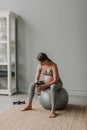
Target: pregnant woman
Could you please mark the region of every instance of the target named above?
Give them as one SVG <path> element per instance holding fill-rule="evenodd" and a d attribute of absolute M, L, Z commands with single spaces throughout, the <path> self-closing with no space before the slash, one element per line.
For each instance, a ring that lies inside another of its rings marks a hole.
<path fill-rule="evenodd" d="M 51 107 L 52 105 L 51 111 L 49 116 L 50 118 L 54 118 L 56 116 L 55 109 L 55 95 L 56 91 L 62 88 L 62 82 L 59 75 L 57 64 L 55 63 L 50 59 L 48 57 L 45 53 L 39 53 L 37 57 L 38 62 L 37 71 L 36 69 L 36 74 L 34 82 L 31 83 L 29 87 L 28 99 L 28 103 L 27 104 L 22 110 L 22 111 L 31 110 L 32 110 L 32 101 L 35 93 L 35 89 L 37 89 L 37 93 L 38 92 L 40 93 L 42 90 L 48 88 L 46 87 L 50 87 L 51 97 Z M 40 81 L 41 72 L 43 75 L 43 79 Z"/>

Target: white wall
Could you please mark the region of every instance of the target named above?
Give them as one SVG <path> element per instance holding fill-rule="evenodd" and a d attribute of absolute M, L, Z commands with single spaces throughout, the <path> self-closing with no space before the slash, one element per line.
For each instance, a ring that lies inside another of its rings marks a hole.
<path fill-rule="evenodd" d="M 18 76 L 18 90 L 23 92 L 27 92 L 29 83 L 34 79 L 35 72 L 37 64 L 36 59 L 37 54 L 42 51 L 46 52 L 50 58 L 52 58 L 58 65 L 60 74 L 63 80 L 64 86 L 67 90 L 68 90 L 69 94 L 78 95 L 83 95 L 87 96 L 87 57 L 86 59 L 87 51 L 86 53 L 87 47 L 87 6 L 87 0 L 1 0 L 0 9 L 1 10 L 11 10 L 17 13 L 18 15 L 17 25 L 18 29 L 17 34 L 17 54 Z"/>

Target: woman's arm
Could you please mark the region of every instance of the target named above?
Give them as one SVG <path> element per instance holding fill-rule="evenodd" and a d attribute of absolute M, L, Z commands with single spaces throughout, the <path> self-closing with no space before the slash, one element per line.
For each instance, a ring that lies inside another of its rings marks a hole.
<path fill-rule="evenodd" d="M 35 83 L 39 82 L 41 72 L 42 68 L 41 70 L 41 66 L 42 65 L 38 64 L 36 72 L 35 81 Z"/>

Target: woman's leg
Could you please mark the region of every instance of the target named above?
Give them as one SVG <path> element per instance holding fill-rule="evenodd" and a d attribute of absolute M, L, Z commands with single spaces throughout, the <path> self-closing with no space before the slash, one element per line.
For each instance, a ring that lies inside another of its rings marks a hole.
<path fill-rule="evenodd" d="M 32 101 L 35 93 L 35 89 L 36 85 L 33 81 L 29 86 L 28 97 L 28 102 L 26 106 L 24 106 L 26 107 L 22 109 L 22 111 L 31 110 L 32 108 Z M 38 86 L 37 87 L 40 85 L 43 85 L 45 83 L 42 81 L 40 81 Z"/>
<path fill-rule="evenodd" d="M 57 91 L 62 88 L 62 83 L 56 83 L 58 84 L 53 84 L 50 86 L 51 94 L 51 103 L 52 107 L 51 110 L 50 117 L 55 117 L 56 116 L 55 111 L 55 103 L 56 99 L 55 101 L 56 91 Z"/>
<path fill-rule="evenodd" d="M 33 98 L 35 93 L 35 88 L 36 84 L 33 82 L 29 85 L 28 98 L 28 103 L 32 103 Z"/>
<path fill-rule="evenodd" d="M 28 98 L 28 102 L 26 106 L 24 106 L 26 107 L 22 109 L 22 111 L 31 110 L 32 108 L 32 101 L 34 96 L 35 90 L 35 86 L 37 85 L 33 82 L 29 85 Z"/>

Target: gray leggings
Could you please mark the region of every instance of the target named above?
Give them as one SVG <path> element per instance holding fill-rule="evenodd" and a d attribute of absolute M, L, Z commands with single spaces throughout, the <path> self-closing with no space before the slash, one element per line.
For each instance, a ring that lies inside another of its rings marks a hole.
<path fill-rule="evenodd" d="M 62 82 L 58 82 L 57 84 L 53 84 L 50 86 L 51 96 L 51 102 L 52 108 L 55 108 L 55 95 L 56 91 L 57 91 L 62 88 Z M 33 82 L 32 82 L 29 87 L 28 98 L 28 102 L 31 103 L 32 103 L 33 97 L 34 97 L 36 84 Z M 38 85 L 42 85 L 45 84 L 44 81 L 40 81 L 40 84 Z"/>

